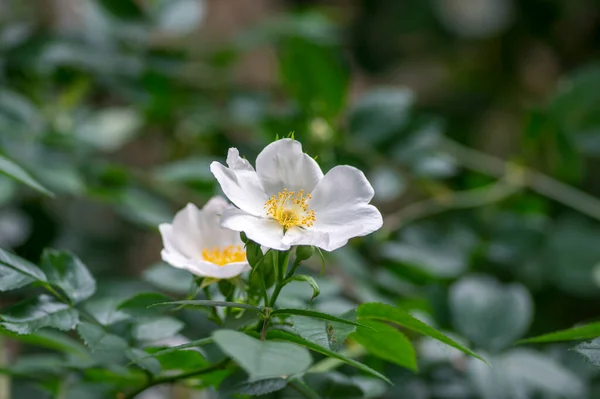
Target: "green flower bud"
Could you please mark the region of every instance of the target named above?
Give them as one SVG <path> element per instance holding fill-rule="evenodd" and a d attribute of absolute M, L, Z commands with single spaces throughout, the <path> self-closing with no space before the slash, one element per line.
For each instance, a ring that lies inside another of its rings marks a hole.
<path fill-rule="evenodd" d="M 304 261 L 312 257 L 314 253 L 314 247 L 312 246 L 298 246 L 296 249 L 296 258 L 298 262 Z"/>

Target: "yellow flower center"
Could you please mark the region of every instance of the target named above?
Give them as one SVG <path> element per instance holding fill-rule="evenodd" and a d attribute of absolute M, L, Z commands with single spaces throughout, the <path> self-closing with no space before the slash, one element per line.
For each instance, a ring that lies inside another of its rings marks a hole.
<path fill-rule="evenodd" d="M 214 247 L 212 249 L 206 248 L 202 251 L 202 256 L 203 260 L 207 261 L 222 267 L 230 263 L 238 262 L 242 262 L 246 260 L 246 253 L 241 246 L 237 245 L 233 245 L 222 248 Z"/>
<path fill-rule="evenodd" d="M 315 221 L 315 211 L 308 208 L 308 201 L 312 198 L 310 194 L 305 194 L 303 189 L 297 192 L 287 190 L 285 187 L 284 190 L 278 193 L 277 196 L 273 195 L 265 204 L 265 209 L 268 215 L 277 221 L 286 229 L 296 226 L 311 227 Z"/>

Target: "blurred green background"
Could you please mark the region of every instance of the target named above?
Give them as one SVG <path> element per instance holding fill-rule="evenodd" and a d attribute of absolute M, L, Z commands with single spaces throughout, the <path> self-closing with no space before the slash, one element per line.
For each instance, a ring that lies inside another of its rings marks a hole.
<path fill-rule="evenodd" d="M 172 292 L 187 291 L 189 283 L 168 279 L 168 267 L 158 263 L 162 246 L 156 226 L 190 201 L 200 206 L 220 189 L 207 168 L 212 160 L 224 160 L 228 147 L 235 146 L 252 161 L 266 143 L 292 132 L 325 171 L 340 163 L 362 168 L 376 190 L 374 202 L 384 214 L 384 229 L 327 256 L 327 272 L 319 278 L 323 293 L 314 306 L 338 314 L 364 301 L 381 301 L 402 306 L 492 358 L 493 370 L 424 339 L 420 344 L 421 373 L 415 374 L 371 358 L 369 365 L 383 369 L 397 385 L 371 388 L 371 398 L 600 398 L 600 373 L 566 345 L 511 347 L 514 341 L 596 319 L 600 314 L 600 162 L 600 3 L 596 0 L 76 0 L 0 0 L 0 153 L 23 167 L 57 196 L 52 199 L 2 176 L 0 180 L 0 246 L 36 262 L 45 246 L 68 249 L 83 259 L 99 280 L 105 295 L 128 295 L 152 283 Z M 14 362 L 32 350 L 11 340 L 4 350 L 5 361 Z M 13 380 L 13 397 L 30 397 L 31 383 Z M 0 307 L 13 303 L 27 293 L 1 295 Z M 295 305 L 307 299 L 290 290 L 284 298 Z"/>

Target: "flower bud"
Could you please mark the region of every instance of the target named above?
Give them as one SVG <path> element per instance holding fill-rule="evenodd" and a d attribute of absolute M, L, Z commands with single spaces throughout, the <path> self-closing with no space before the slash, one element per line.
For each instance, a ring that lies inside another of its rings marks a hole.
<path fill-rule="evenodd" d="M 296 249 L 296 258 L 298 262 L 304 261 L 310 258 L 311 258 L 314 253 L 314 247 L 312 246 L 298 246 Z"/>

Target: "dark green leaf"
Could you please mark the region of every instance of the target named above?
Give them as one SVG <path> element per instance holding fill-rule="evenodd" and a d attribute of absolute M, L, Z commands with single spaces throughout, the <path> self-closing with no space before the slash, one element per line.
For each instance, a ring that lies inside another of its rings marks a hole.
<path fill-rule="evenodd" d="M 432 327 L 422 322 L 411 315 L 407 312 L 399 308 L 389 305 L 381 303 L 366 303 L 359 306 L 357 312 L 358 320 L 365 319 L 369 319 L 380 320 L 390 322 L 438 340 L 451 346 L 465 353 L 475 357 L 485 362 L 485 360 L 478 355 Z"/>
<path fill-rule="evenodd" d="M 338 353 L 331 351 L 321 346 L 307 340 L 301 337 L 285 331 L 279 330 L 272 330 L 267 333 L 267 339 L 282 340 L 297 343 L 309 349 L 327 356 L 338 359 L 371 375 L 381 379 L 391 384 L 390 380 L 380 373 L 361 363 Z"/>
<path fill-rule="evenodd" d="M 76 355 L 83 358 L 87 358 L 89 355 L 87 349 L 78 341 L 63 333 L 56 331 L 46 329 L 27 335 L 20 335 L 12 333 L 6 330 L 0 329 L 0 333 L 25 344 L 32 345 Z"/>
<path fill-rule="evenodd" d="M 0 292 L 12 290 L 17 289 L 36 281 L 35 279 L 12 268 L 0 263 Z"/>
<path fill-rule="evenodd" d="M 234 387 L 237 393 L 245 395 L 258 396 L 278 391 L 284 388 L 287 384 L 287 380 L 282 378 L 272 378 L 270 379 L 265 379 L 257 381 L 248 381 L 242 384 L 240 384 Z"/>
<path fill-rule="evenodd" d="M 352 325 L 338 323 L 302 316 L 292 316 L 293 328 L 295 332 L 303 338 L 322 346 L 327 349 L 334 351 L 338 350 L 344 346 L 346 338 L 350 333 L 356 331 L 356 326 Z"/>
<path fill-rule="evenodd" d="M 164 370 L 178 370 L 185 371 L 196 370 L 208 366 L 208 362 L 199 350 L 189 349 L 178 349 L 180 350 L 169 351 L 167 350 L 158 352 L 153 355 L 160 363 L 160 364 Z"/>
<path fill-rule="evenodd" d="M 0 316 L 2 321 L 0 324 L 8 330 L 21 334 L 29 334 L 42 327 L 50 327 L 62 330 L 70 330 L 76 327 L 79 320 L 77 311 L 65 304 L 56 301 L 51 297 L 46 295 L 42 295 L 37 298 L 28 299 L 13 306 L 5 310 Z"/>
<path fill-rule="evenodd" d="M 250 376 L 251 380 L 257 380 L 284 377 L 288 377 L 305 371 L 312 363 L 311 356 L 305 348 L 294 344 L 258 340 L 240 332 L 229 330 L 218 330 L 213 333 L 213 339 L 220 349 L 234 359 Z"/>
<path fill-rule="evenodd" d="M 157 374 L 161 372 L 161 365 L 158 360 L 154 358 L 144 351 L 136 348 L 130 348 L 126 350 L 126 354 L 129 359 L 135 363 L 140 367 L 152 373 L 153 374 Z"/>
<path fill-rule="evenodd" d="M 261 308 L 251 305 L 242 303 L 222 301 L 202 300 L 182 300 L 180 301 L 175 301 L 159 303 L 152 305 L 152 307 L 156 306 L 177 305 L 181 305 L 195 307 L 213 306 L 220 307 L 224 307 L 239 308 L 253 310 L 259 312 L 264 312 Z"/>
<path fill-rule="evenodd" d="M 86 310 L 101 324 L 107 326 L 114 324 L 121 321 L 126 320 L 131 316 L 123 311 L 117 310 L 117 307 L 122 300 L 121 298 L 112 296 L 100 297 L 99 299 L 97 296 L 87 301 L 84 305 Z"/>
<path fill-rule="evenodd" d="M 94 279 L 84 264 L 75 256 L 66 252 L 61 252 L 54 250 L 45 250 L 42 256 L 41 268 L 47 276 L 48 282 L 60 288 L 65 295 L 74 303 L 78 303 L 88 298 L 93 295 L 96 289 L 96 284 Z"/>
<path fill-rule="evenodd" d="M 18 165 L 9 159 L 5 157 L 0 155 L 0 173 L 4 174 L 11 178 L 24 184 L 42 193 L 51 197 L 54 197 L 54 194 L 39 183 L 28 173 Z"/>
<path fill-rule="evenodd" d="M 113 15 L 119 18 L 126 20 L 137 20 L 143 18 L 144 14 L 142 10 L 134 0 L 98 0 L 99 4 L 100 4 L 108 11 Z"/>
<path fill-rule="evenodd" d="M 6 251 L 0 249 L 0 264 L 11 268 L 20 273 L 37 281 L 47 282 L 47 279 L 45 275 L 42 270 L 35 265 L 18 256 Z"/>
<path fill-rule="evenodd" d="M 305 282 L 309 284 L 313 290 L 313 294 L 311 298 L 311 300 L 312 300 L 317 297 L 320 293 L 320 289 L 316 281 L 313 277 L 306 275 L 295 275 L 289 280 L 294 281 L 300 281 Z"/>
<path fill-rule="evenodd" d="M 330 372 L 328 373 L 315 373 L 307 374 L 304 378 L 304 380 L 314 391 L 319 393 L 321 399 L 337 399 L 341 398 L 348 399 L 357 399 L 364 398 L 365 394 L 358 384 L 349 377 L 337 372 Z"/>
<path fill-rule="evenodd" d="M 87 322 L 80 322 L 77 328 L 77 331 L 87 346 L 94 352 L 103 352 L 123 354 L 128 346 L 126 341 L 117 335 L 112 334 L 105 330 L 103 328 Z"/>
<path fill-rule="evenodd" d="M 157 313 L 156 307 L 155 309 L 149 308 L 150 306 L 170 301 L 172 299 L 164 294 L 153 292 L 144 292 L 136 295 L 122 302 L 117 306 L 117 310 L 124 312 L 131 315 L 140 316 L 145 316 Z"/>
<path fill-rule="evenodd" d="M 417 364 L 415 351 L 409 339 L 403 334 L 395 328 L 387 324 L 378 321 L 365 320 L 361 322 L 371 328 L 358 327 L 351 337 L 364 347 L 368 352 L 376 356 L 414 371 L 417 371 Z"/>
<path fill-rule="evenodd" d="M 200 339 L 198 340 L 192 341 L 188 343 L 164 349 L 154 353 L 153 356 L 158 357 L 169 354 L 181 351 L 181 350 L 200 347 L 201 346 L 210 344 L 214 342 L 212 336 L 207 338 Z"/>
<path fill-rule="evenodd" d="M 597 322 L 588 324 L 539 336 L 525 339 L 518 341 L 518 343 L 544 343 L 549 342 L 570 341 L 583 340 L 593 338 L 600 337 L 600 322 Z"/>
<path fill-rule="evenodd" d="M 349 320 L 334 316 L 324 313 L 310 310 L 302 309 L 275 309 L 270 315 L 296 315 L 314 318 L 338 323 L 351 325 L 356 326 L 361 326 L 362 324 Z"/>

